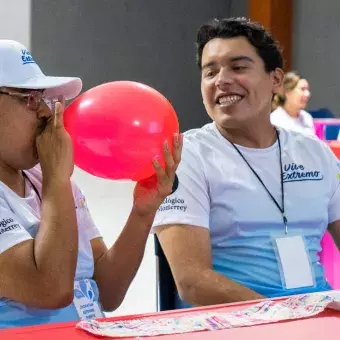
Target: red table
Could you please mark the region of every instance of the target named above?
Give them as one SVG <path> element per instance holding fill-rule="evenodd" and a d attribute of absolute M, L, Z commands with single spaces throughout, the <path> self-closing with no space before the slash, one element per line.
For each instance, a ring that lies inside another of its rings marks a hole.
<path fill-rule="evenodd" d="M 229 329 L 225 330 L 190 333 L 177 335 L 167 335 L 159 337 L 147 337 L 142 339 L 151 340 L 180 340 L 189 339 L 202 340 L 209 339 L 243 340 L 247 339 L 276 340 L 336 340 L 340 339 L 340 311 L 335 311 L 327 308 L 323 313 L 311 318 L 249 327 Z M 3 340 L 68 340 L 113 339 L 93 336 L 81 330 L 75 329 L 75 323 L 66 323 L 64 324 L 58 324 L 19 328 L 0 331 L 0 339 Z M 245 303 L 241 303 L 191 309 L 184 311 L 174 311 L 143 315 L 144 317 L 153 316 L 153 317 L 168 316 L 169 317 L 193 313 L 211 311 L 222 312 L 229 312 L 233 310 L 246 308 L 255 302 L 249 302 Z M 143 316 L 141 315 L 134 316 L 116 317 L 107 320 L 125 320 Z M 133 338 L 125 338 L 125 340 Z"/>

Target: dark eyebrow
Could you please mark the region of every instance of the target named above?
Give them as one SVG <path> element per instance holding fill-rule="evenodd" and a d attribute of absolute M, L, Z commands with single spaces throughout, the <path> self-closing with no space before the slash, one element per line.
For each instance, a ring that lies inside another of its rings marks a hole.
<path fill-rule="evenodd" d="M 255 63 L 253 59 L 251 57 L 240 55 L 242 56 L 237 56 L 229 58 L 229 62 L 246 61 L 253 63 Z M 203 65 L 201 69 L 203 70 L 210 67 L 216 66 L 217 64 L 214 60 Z"/>
<path fill-rule="evenodd" d="M 236 56 L 229 59 L 230 62 L 244 61 L 247 61 L 253 63 L 254 63 L 254 60 L 251 58 L 247 56 Z"/>
<path fill-rule="evenodd" d="M 203 65 L 201 69 L 203 70 L 210 67 L 215 66 L 216 66 L 217 63 L 213 61 L 211 62 L 209 62 L 204 65 Z"/>

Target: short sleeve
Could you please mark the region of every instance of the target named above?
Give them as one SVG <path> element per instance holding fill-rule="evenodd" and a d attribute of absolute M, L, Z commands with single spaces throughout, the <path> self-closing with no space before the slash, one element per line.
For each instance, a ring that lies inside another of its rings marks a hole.
<path fill-rule="evenodd" d="M 74 184 L 73 185 L 73 186 L 75 201 L 77 215 L 78 227 L 79 229 L 87 234 L 89 240 L 96 238 L 101 237 L 101 235 L 93 220 L 89 210 L 87 204 L 85 197 L 79 188 Z"/>
<path fill-rule="evenodd" d="M 18 219 L 12 211 L 8 207 L 6 203 L 3 198 L 0 198 L 0 254 L 12 247 L 24 241 L 32 239 L 31 235 L 28 232 L 21 224 Z"/>
<path fill-rule="evenodd" d="M 185 224 L 209 228 L 209 223 L 210 201 L 208 191 L 208 186 L 204 171 L 204 167 L 200 159 L 198 152 L 195 152 L 194 146 L 191 142 L 184 140 L 184 144 L 182 154 L 182 158 L 178 168 L 172 194 L 167 197 L 161 205 L 156 214 L 152 231 L 155 232 L 155 227 L 170 224 Z"/>
<path fill-rule="evenodd" d="M 331 187 L 331 194 L 329 203 L 328 208 L 328 222 L 331 223 L 335 221 L 340 220 L 340 162 L 329 147 L 326 146 L 328 150 L 330 159 L 330 165 Z"/>

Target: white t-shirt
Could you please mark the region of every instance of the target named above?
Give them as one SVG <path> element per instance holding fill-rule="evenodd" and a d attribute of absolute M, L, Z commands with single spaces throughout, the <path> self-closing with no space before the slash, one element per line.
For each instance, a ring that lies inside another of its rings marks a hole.
<path fill-rule="evenodd" d="M 305 110 L 300 110 L 299 117 L 293 117 L 286 112 L 283 107 L 280 106 L 272 112 L 270 116 L 271 122 L 275 126 L 284 128 L 290 130 L 311 134 L 315 135 L 315 130 L 313 121 L 313 117 Z"/>
<path fill-rule="evenodd" d="M 167 197 L 157 212 L 152 231 L 159 226 L 167 224 L 186 224 L 209 229 L 212 247 L 213 269 L 267 297 L 279 296 L 331 289 L 324 277 L 324 271 L 319 261 L 320 242 L 329 223 L 340 219 L 340 194 L 338 174 L 339 172 L 338 161 L 327 145 L 315 137 L 278 128 L 282 151 L 285 206 L 289 233 L 302 233 L 305 238 L 311 263 L 315 275 L 316 287 L 306 289 L 285 289 L 280 277 L 280 272 L 271 237 L 273 232 L 284 231 L 282 214 L 254 174 L 227 139 L 220 134 L 213 122 L 199 129 L 191 130 L 185 133 L 182 159 L 177 172 L 179 184 L 177 190 Z M 279 152 L 278 141 L 267 149 L 256 149 L 237 146 L 243 155 L 257 173 L 276 200 L 281 205 L 281 190 Z"/>
<path fill-rule="evenodd" d="M 42 174 L 39 166 L 25 172 L 30 181 L 26 180 L 26 191 L 24 199 L 19 196 L 7 187 L 4 183 L 0 182 L 0 254 L 15 245 L 27 240 L 35 238 L 40 224 L 40 200 L 30 182 L 31 181 L 41 197 L 42 189 Z M 79 320 L 75 307 L 71 305 L 68 307 L 56 310 L 44 310 L 27 307 L 19 303 L 0 297 L 0 328 L 16 327 L 20 326 L 55 322 Z M 92 219 L 89 212 L 83 195 L 76 185 L 72 182 L 72 188 L 74 196 L 78 226 L 79 244 L 78 257 L 75 280 L 90 279 L 92 279 L 94 272 L 94 265 L 92 249 L 90 240 L 101 236 Z M 91 285 L 96 295 L 98 295 L 98 289 L 94 281 L 91 280 Z"/>

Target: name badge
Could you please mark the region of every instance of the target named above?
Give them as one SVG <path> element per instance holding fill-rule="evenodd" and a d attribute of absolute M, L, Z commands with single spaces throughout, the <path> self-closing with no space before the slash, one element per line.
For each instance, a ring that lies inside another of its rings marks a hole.
<path fill-rule="evenodd" d="M 84 279 L 82 280 L 75 281 L 74 286 L 74 298 L 73 303 L 77 311 L 78 315 L 81 320 L 90 320 L 96 318 L 100 318 L 104 317 L 104 313 L 103 313 L 98 300 L 98 295 L 94 292 L 93 288 L 89 279 Z"/>
<path fill-rule="evenodd" d="M 313 270 L 311 264 L 308 250 L 307 249 L 303 237 L 301 235 L 288 235 L 283 236 L 273 235 L 273 242 L 280 271 L 281 279 L 284 288 L 291 289 L 315 286 L 315 279 Z"/>

